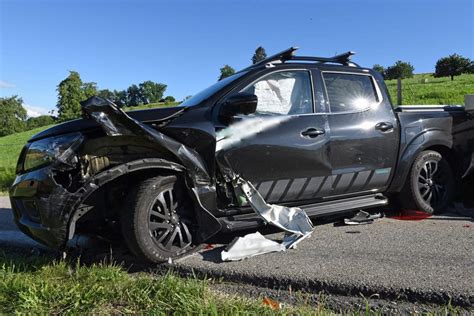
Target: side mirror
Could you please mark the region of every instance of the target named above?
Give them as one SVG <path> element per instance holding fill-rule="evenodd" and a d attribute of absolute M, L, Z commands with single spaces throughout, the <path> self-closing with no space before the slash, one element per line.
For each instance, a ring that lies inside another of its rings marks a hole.
<path fill-rule="evenodd" d="M 228 98 L 222 105 L 220 111 L 220 116 L 226 119 L 229 119 L 234 116 L 238 114 L 243 114 L 247 115 L 255 112 L 257 107 L 258 100 L 257 96 L 253 94 L 239 93 Z"/>

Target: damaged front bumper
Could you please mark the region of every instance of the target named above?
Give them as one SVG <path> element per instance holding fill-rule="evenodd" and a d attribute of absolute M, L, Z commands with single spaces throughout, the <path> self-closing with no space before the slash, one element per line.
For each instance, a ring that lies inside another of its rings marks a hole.
<path fill-rule="evenodd" d="M 10 190 L 10 199 L 15 221 L 20 230 L 35 240 L 54 248 L 61 248 L 65 242 L 67 234 L 68 214 L 64 210 L 72 198 L 61 186 L 56 183 L 52 177 L 52 171 L 50 166 L 23 174 L 18 175 Z"/>
<path fill-rule="evenodd" d="M 74 191 L 69 191 L 56 181 L 54 177 L 56 171 L 54 165 L 46 167 L 23 174 L 17 176 L 10 190 L 10 198 L 15 221 L 20 230 L 34 239 L 52 248 L 61 249 L 65 247 L 68 240 L 72 239 L 74 235 L 77 221 L 90 210 L 91 206 L 85 203 L 88 197 L 98 189 L 108 183 L 126 174 L 142 170 L 167 170 L 175 172 L 184 172 L 184 168 L 180 165 L 166 160 L 155 158 L 147 158 L 133 161 L 113 167 L 92 177 L 80 187 Z"/>

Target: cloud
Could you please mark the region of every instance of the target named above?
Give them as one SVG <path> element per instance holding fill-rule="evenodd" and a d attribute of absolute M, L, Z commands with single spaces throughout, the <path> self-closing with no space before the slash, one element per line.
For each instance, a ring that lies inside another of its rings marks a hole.
<path fill-rule="evenodd" d="M 49 115 L 48 112 L 48 110 L 41 107 L 29 105 L 30 104 L 23 104 L 23 107 L 26 109 L 28 118 L 29 117 L 37 117 L 43 115 Z"/>
<path fill-rule="evenodd" d="M 1 81 L 0 79 L 0 88 L 13 88 L 16 86 L 13 84 L 5 81 Z"/>

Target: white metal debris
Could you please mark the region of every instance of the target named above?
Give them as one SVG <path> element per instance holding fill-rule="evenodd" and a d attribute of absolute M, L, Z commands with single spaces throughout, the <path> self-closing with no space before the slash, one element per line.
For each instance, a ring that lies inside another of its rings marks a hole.
<path fill-rule="evenodd" d="M 284 238 L 281 244 L 263 237 L 260 233 L 250 234 L 239 238 L 233 241 L 221 254 L 223 261 L 230 261 L 239 260 L 261 254 L 293 248 L 302 240 L 310 236 L 313 230 L 313 226 L 310 219 L 302 209 L 294 207 L 288 207 L 277 205 L 267 204 L 260 194 L 251 183 L 239 178 L 238 183 L 251 207 L 264 221 L 282 229 L 288 233 Z"/>
<path fill-rule="evenodd" d="M 255 233 L 246 235 L 246 236 L 237 238 L 232 241 L 221 254 L 222 261 L 236 261 L 262 254 L 273 252 L 285 251 L 287 249 L 284 245 L 266 238 L 258 232 Z"/>

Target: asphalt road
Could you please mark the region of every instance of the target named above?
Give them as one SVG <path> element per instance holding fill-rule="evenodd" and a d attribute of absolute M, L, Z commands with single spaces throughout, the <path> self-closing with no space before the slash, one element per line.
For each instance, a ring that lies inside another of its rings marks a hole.
<path fill-rule="evenodd" d="M 353 226 L 336 226 L 332 224 L 318 225 L 310 238 L 301 242 L 297 249 L 263 255 L 238 262 L 221 262 L 220 255 L 223 246 L 217 245 L 212 249 L 195 254 L 172 264 L 179 272 L 203 274 L 212 277 L 221 277 L 225 280 L 233 282 L 241 282 L 261 287 L 285 290 L 291 289 L 314 293 L 321 291 L 331 294 L 353 296 L 379 294 L 382 299 L 443 304 L 447 304 L 450 300 L 453 304 L 468 307 L 474 306 L 474 219 L 472 210 L 467 210 L 460 214 L 450 213 L 421 220 L 401 220 L 389 218 L 380 219 L 369 225 Z M 13 224 L 8 202 L 5 198 L 0 197 L 0 247 L 7 245 L 28 248 L 41 247 L 32 240 L 18 232 Z M 266 236 L 275 239 L 281 238 L 283 234 L 278 233 Z"/>

